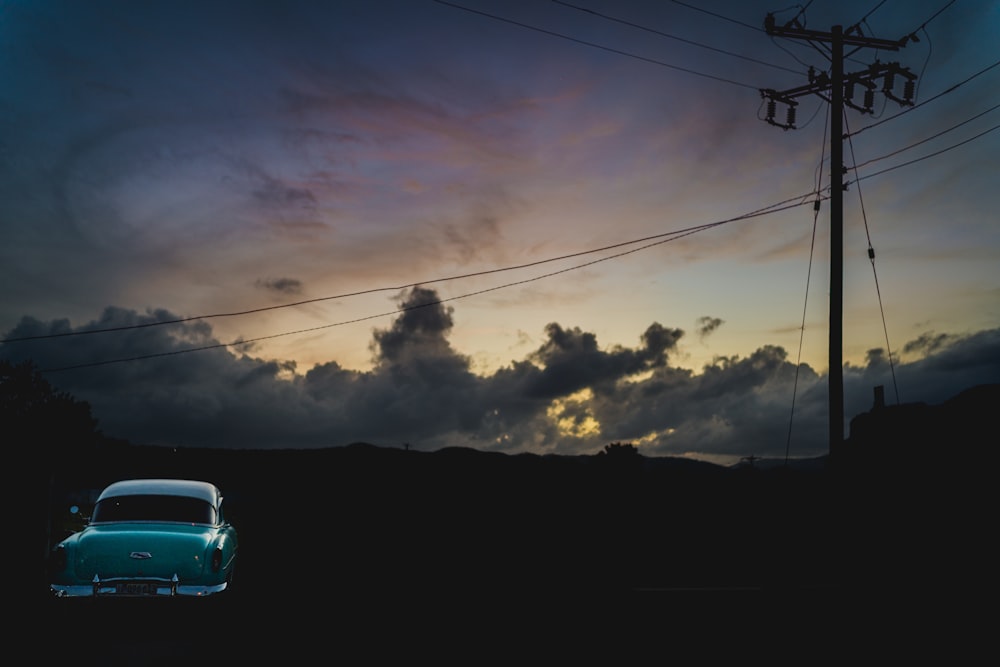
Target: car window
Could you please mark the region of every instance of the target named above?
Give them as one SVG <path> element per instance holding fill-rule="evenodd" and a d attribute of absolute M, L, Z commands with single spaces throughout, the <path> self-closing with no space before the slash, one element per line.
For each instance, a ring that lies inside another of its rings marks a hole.
<path fill-rule="evenodd" d="M 92 523 L 105 522 L 142 521 L 162 521 L 192 523 L 216 524 L 215 510 L 210 503 L 199 499 L 180 496 L 158 495 L 129 495 L 103 499 L 96 505 L 91 519 Z"/>

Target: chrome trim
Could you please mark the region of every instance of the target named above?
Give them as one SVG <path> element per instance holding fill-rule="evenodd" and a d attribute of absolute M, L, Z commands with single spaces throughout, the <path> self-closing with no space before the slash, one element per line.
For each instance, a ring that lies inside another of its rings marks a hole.
<path fill-rule="evenodd" d="M 83 585 L 50 584 L 50 590 L 55 597 L 178 597 L 205 597 L 225 591 L 228 586 L 228 582 L 212 585 L 194 585 L 180 584 L 176 574 L 171 579 L 157 578 L 110 578 L 102 580 L 95 576 L 91 584 Z M 122 583 L 156 584 L 155 593 L 144 595 L 134 595 L 118 592 L 118 586 Z"/>

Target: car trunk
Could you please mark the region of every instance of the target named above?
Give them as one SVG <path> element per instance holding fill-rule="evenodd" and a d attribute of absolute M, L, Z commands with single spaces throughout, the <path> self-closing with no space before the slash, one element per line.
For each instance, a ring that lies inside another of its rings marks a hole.
<path fill-rule="evenodd" d="M 206 565 L 206 550 L 212 537 L 210 528 L 200 525 L 160 523 L 129 523 L 123 524 L 93 525 L 81 536 L 75 564 L 76 573 L 79 578 L 90 580 L 96 575 L 103 579 L 109 577 L 161 578 L 168 579 L 176 574 L 181 582 L 198 578 Z"/>

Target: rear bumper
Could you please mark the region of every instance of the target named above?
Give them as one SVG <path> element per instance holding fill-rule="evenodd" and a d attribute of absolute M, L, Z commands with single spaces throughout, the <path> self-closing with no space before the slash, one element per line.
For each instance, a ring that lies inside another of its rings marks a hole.
<path fill-rule="evenodd" d="M 176 576 L 171 579 L 151 579 L 109 578 L 101 581 L 96 575 L 92 583 L 86 584 L 50 584 L 50 589 L 55 597 L 112 597 L 147 598 L 170 597 L 205 597 L 223 592 L 228 588 L 228 582 L 206 585 L 181 584 Z"/>

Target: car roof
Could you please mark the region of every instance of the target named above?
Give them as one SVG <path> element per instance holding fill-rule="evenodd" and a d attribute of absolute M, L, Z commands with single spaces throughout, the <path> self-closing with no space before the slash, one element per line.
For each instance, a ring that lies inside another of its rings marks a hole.
<path fill-rule="evenodd" d="M 98 501 L 110 497 L 130 495 L 168 495 L 183 496 L 202 499 L 218 509 L 221 499 L 221 491 L 213 484 L 202 481 L 171 479 L 133 479 L 116 482 L 106 487 L 99 496 Z"/>

